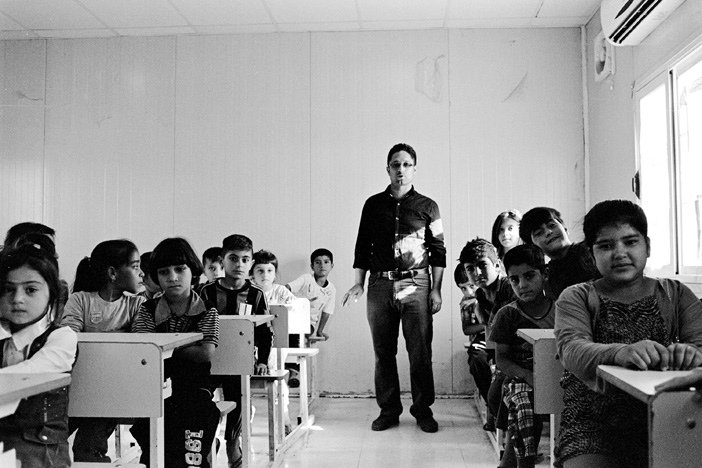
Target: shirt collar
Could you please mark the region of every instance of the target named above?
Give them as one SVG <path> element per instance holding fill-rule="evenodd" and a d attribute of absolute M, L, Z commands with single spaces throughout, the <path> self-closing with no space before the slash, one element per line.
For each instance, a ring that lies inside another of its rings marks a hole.
<path fill-rule="evenodd" d="M 165 297 L 161 296 L 157 304 L 154 317 L 156 326 L 157 325 L 166 321 L 171 317 L 175 315 L 172 312 Z M 189 305 L 185 312 L 184 316 L 195 316 L 200 314 L 207 309 L 203 301 L 198 294 L 192 291 L 190 295 L 190 300 Z"/>
<path fill-rule="evenodd" d="M 409 198 L 413 196 L 417 193 L 414 188 L 414 186 L 412 186 L 408 192 L 400 199 L 401 201 Z M 386 194 L 395 200 L 396 200 L 392 195 L 391 189 L 391 185 L 388 185 L 385 191 Z"/>
<path fill-rule="evenodd" d="M 12 334 L 11 338 L 16 349 L 21 350 L 29 346 L 32 342 L 49 328 L 50 323 L 48 318 L 50 314 L 47 314 L 37 322 L 18 331 Z"/>

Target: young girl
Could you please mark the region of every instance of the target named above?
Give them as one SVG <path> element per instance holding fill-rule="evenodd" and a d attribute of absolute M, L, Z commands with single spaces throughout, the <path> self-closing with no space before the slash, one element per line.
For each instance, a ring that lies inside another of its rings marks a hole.
<path fill-rule="evenodd" d="M 294 294 L 282 285 L 274 283 L 277 274 L 278 266 L 278 260 L 274 254 L 265 250 L 260 250 L 253 255 L 253 265 L 251 270 L 254 283 L 263 290 L 267 301 L 269 305 L 284 304 L 289 304 L 296 298 Z"/>
<path fill-rule="evenodd" d="M 145 298 L 136 296 L 143 282 L 143 273 L 140 267 L 140 257 L 137 248 L 131 241 L 122 239 L 101 242 L 93 250 L 90 257 L 84 258 L 78 265 L 73 290 L 65 306 L 61 325 L 69 327 L 76 332 L 130 332 L 131 324 Z M 72 418 L 70 422 L 71 432 L 77 429 L 73 445 L 74 462 L 111 462 L 107 455 L 108 440 L 116 425 L 116 420 L 108 418 Z"/>
<path fill-rule="evenodd" d="M 5 249 L 0 256 L 0 323 L 5 332 L 0 335 L 11 334 L 0 346 L 0 373 L 51 373 L 70 372 L 76 356 L 77 340 L 76 333 L 69 328 L 58 326 L 58 305 L 61 289 L 56 258 L 37 244 L 25 244 L 13 249 Z M 68 387 L 56 390 L 23 400 L 13 415 L 0 420 L 0 440 L 4 445 L 3 450 L 14 449 L 23 467 L 33 468 L 54 467 L 69 467 L 71 463 L 68 448 L 68 419 L 67 415 Z"/>
<path fill-rule="evenodd" d="M 497 250 L 499 258 L 502 259 L 507 251 L 521 243 L 519 233 L 519 227 L 521 220 L 521 213 L 516 210 L 510 210 L 500 213 L 496 218 L 492 228 L 492 237 L 491 241 Z"/>
<path fill-rule="evenodd" d="M 648 465 L 646 406 L 622 392 L 599 393 L 596 384 L 596 369 L 599 364 L 616 365 L 638 369 L 692 369 L 702 364 L 702 354 L 698 348 L 702 343 L 702 303 L 688 288 L 676 280 L 644 277 L 644 270 L 650 251 L 646 217 L 639 205 L 623 200 L 610 200 L 596 204 L 585 217 L 583 226 L 586 244 L 591 250 L 602 278 L 568 287 L 561 295 L 557 303 L 555 330 L 558 351 L 565 369 L 561 385 L 564 389 L 564 407 L 556 453 L 556 462 L 565 467 L 639 467 Z"/>
<path fill-rule="evenodd" d="M 172 394 L 164 403 L 165 449 L 165 467 L 176 468 L 195 466 L 210 468 L 208 457 L 219 419 L 219 412 L 212 398 L 210 378 L 210 363 L 219 340 L 219 316 L 214 305 L 205 303 L 192 288 L 198 281 L 203 271 L 201 262 L 187 241 L 181 238 L 170 238 L 162 241 L 154 250 L 150 259 L 149 276 L 161 286 L 163 295 L 145 302 L 140 309 L 132 325 L 132 331 L 139 333 L 174 333 L 201 332 L 205 336 L 201 341 L 175 350 L 171 358 L 166 361 L 164 372 L 166 378 L 171 378 Z M 130 429 L 142 450 L 141 463 L 149 466 L 149 420 L 141 419 Z"/>

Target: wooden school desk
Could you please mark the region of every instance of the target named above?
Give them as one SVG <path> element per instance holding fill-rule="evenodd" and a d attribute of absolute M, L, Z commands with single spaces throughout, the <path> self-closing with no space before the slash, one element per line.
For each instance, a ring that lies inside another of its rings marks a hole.
<path fill-rule="evenodd" d="M 229 376 L 236 375 L 241 376 L 241 390 L 242 396 L 241 400 L 242 434 L 242 468 L 250 468 L 251 427 L 250 404 L 251 395 L 250 386 L 250 377 L 254 372 L 254 327 L 263 326 L 274 319 L 274 315 L 220 315 L 220 334 L 219 343 L 212 361 L 211 375 L 218 375 Z"/>
<path fill-rule="evenodd" d="M 71 381 L 71 375 L 66 373 L 12 374 L 4 373 L 0 375 L 0 419 L 15 413 L 21 400 L 33 396 L 67 386 Z M 15 449 L 4 451 L 2 442 L 0 442 L 0 466 L 5 467 L 14 467 L 16 463 Z"/>
<path fill-rule="evenodd" d="M 69 394 L 69 417 L 150 418 L 150 468 L 164 468 L 164 443 L 163 400 L 171 395 L 170 381 L 164 383 L 164 360 L 172 356 L 174 349 L 199 341 L 203 338 L 203 333 L 78 333 L 78 356 L 72 375 L 73 380 Z"/>
<path fill-rule="evenodd" d="M 560 414 L 563 409 L 563 390 L 560 386 L 560 382 L 563 372 L 563 368 L 560 362 L 556 357 L 556 343 L 553 329 L 518 329 L 517 335 L 533 346 L 534 413 L 539 414 L 550 414 L 549 436 L 550 454 L 550 466 L 553 468 L 555 439 L 560 419 Z"/>
<path fill-rule="evenodd" d="M 690 390 L 656 393 L 655 386 L 673 378 L 688 374 L 692 371 L 638 371 L 615 366 L 599 365 L 597 372 L 598 385 L 607 392 L 609 386 L 617 387 L 646 404 L 648 409 L 648 429 L 649 467 L 662 468 L 673 468 L 696 467 L 702 466 L 702 404 L 694 391 Z"/>

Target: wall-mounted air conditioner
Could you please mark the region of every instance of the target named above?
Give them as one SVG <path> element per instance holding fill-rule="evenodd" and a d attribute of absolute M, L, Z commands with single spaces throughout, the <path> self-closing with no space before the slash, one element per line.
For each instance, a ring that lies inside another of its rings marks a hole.
<path fill-rule="evenodd" d="M 614 45 L 623 46 L 637 45 L 645 38 L 675 10 L 685 0 L 603 0 L 600 9 L 602 28 L 606 38 Z"/>

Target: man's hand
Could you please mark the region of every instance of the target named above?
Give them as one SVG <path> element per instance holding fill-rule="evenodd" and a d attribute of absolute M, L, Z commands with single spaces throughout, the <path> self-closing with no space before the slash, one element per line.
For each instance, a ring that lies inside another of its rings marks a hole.
<path fill-rule="evenodd" d="M 431 310 L 431 314 L 435 314 L 440 311 L 442 305 L 442 301 L 441 294 L 439 290 L 431 290 L 429 298 L 429 303 Z"/>
<path fill-rule="evenodd" d="M 355 302 L 363 295 L 364 290 L 363 286 L 359 284 L 355 284 L 344 296 L 341 303 L 342 307 L 346 307 L 352 300 Z"/>
<path fill-rule="evenodd" d="M 269 374 L 268 367 L 266 364 L 261 363 L 257 363 L 254 370 L 254 375 L 267 375 Z"/>
<path fill-rule="evenodd" d="M 655 389 L 657 393 L 669 391 L 682 390 L 687 390 L 691 387 L 696 387 L 698 395 L 699 401 L 702 400 L 702 395 L 699 395 L 702 390 L 702 368 L 696 368 L 687 376 L 676 377 L 656 386 Z"/>

